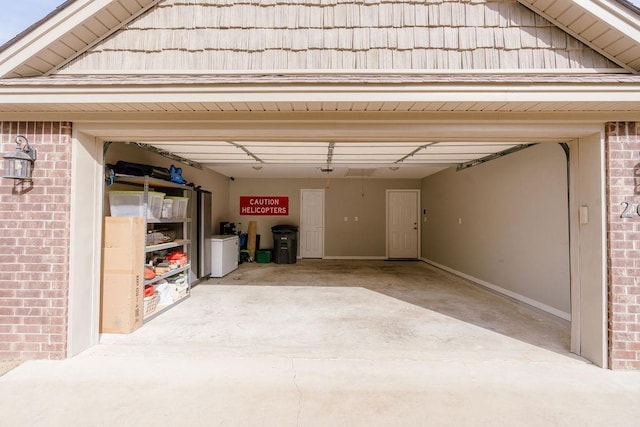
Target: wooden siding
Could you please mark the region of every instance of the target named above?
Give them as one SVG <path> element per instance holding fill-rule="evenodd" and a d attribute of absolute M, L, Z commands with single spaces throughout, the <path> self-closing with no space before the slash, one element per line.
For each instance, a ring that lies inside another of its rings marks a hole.
<path fill-rule="evenodd" d="M 63 68 L 62 73 L 113 72 L 160 72 L 168 70 L 196 71 L 341 69 L 366 70 L 474 70 L 619 69 L 615 64 L 514 0 L 419 1 L 415 0 L 274 0 L 257 2 L 253 0 L 165 0 Z"/>

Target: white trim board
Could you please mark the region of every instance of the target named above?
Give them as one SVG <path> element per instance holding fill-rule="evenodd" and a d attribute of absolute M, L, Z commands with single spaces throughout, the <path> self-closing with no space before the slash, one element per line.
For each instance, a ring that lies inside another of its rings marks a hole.
<path fill-rule="evenodd" d="M 563 102 L 574 105 L 584 102 L 637 102 L 640 91 L 640 84 L 636 81 L 623 84 L 616 82 L 596 82 L 579 85 L 550 83 L 525 84 L 514 82 L 502 85 L 489 82 L 467 84 L 455 83 L 443 85 L 423 84 L 402 86 L 383 82 L 372 84 L 326 84 L 321 86 L 298 83 L 289 83 L 285 86 L 280 83 L 226 85 L 204 85 L 200 84 L 186 85 L 92 85 L 76 86 L 34 85 L 24 84 L 28 80 L 8 79 L 0 85 L 1 104 L 61 104 L 60 97 L 64 97 L 64 104 L 83 104 L 94 105 L 114 103 L 118 104 L 139 103 L 187 103 L 294 102 L 384 102 L 461 102 L 520 103 L 527 102 L 544 103 Z"/>
<path fill-rule="evenodd" d="M 557 309 L 545 304 L 511 291 L 461 272 L 425 258 L 419 258 L 424 262 L 475 283 L 503 295 L 521 302 L 568 321 L 571 321 L 571 316 L 570 314 Z"/>
<path fill-rule="evenodd" d="M 568 74 L 574 75 L 579 74 L 626 74 L 630 72 L 623 68 L 584 68 L 580 69 L 568 68 L 561 68 L 547 69 L 543 68 L 503 69 L 384 69 L 349 69 L 345 68 L 337 69 L 321 68 L 319 69 L 266 69 L 262 70 L 256 69 L 246 70 L 240 69 L 236 70 L 178 69 L 161 69 L 141 70 L 119 69 L 84 69 L 80 71 L 66 70 L 59 70 L 54 74 L 61 75 L 75 75 L 79 76 L 94 75 L 181 75 L 210 75 L 214 76 L 255 75 L 259 76 L 268 75 L 280 75 L 284 74 L 317 76 L 328 75 L 397 75 L 446 75 L 450 74 L 479 75 L 507 74 L 512 75 L 549 74 L 557 75 Z"/>
<path fill-rule="evenodd" d="M 321 259 L 328 260 L 385 260 L 388 259 L 384 256 L 325 256 Z"/>

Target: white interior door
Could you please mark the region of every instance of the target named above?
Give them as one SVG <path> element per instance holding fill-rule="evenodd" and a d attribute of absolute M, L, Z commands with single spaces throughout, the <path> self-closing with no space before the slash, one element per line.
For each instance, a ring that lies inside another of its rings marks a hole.
<path fill-rule="evenodd" d="M 400 258 L 417 259 L 419 256 L 419 223 L 418 219 L 419 215 L 419 190 L 387 190 L 387 254 L 388 258 Z"/>
<path fill-rule="evenodd" d="M 322 258 L 324 250 L 324 189 L 303 189 L 301 192 L 301 209 L 300 248 L 300 256 L 303 258 Z"/>

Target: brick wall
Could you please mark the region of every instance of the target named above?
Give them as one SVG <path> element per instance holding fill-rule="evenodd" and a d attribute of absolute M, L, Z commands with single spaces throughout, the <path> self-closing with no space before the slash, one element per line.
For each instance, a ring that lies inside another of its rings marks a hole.
<path fill-rule="evenodd" d="M 0 256 L 2 261 L 0 271 L 0 359 L 60 359 L 66 356 L 70 228 L 71 123 L 45 122 L 0 122 L 0 149 L 3 153 L 15 150 L 15 136 L 19 134 L 26 136 L 30 143 L 38 152 L 31 184 L 16 184 L 10 179 L 0 179 Z"/>
<path fill-rule="evenodd" d="M 607 165 L 608 233 L 609 307 L 609 361 L 611 369 L 640 369 L 640 188 L 640 122 L 619 122 L 606 124 L 606 159 Z"/>

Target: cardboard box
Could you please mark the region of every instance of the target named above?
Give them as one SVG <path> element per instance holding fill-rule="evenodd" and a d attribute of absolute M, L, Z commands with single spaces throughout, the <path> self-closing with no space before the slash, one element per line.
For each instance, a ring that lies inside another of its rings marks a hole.
<path fill-rule="evenodd" d="M 142 326 L 143 314 L 144 251 L 145 239 L 145 219 L 140 217 L 105 217 L 104 229 L 102 290 L 101 295 L 101 320 L 100 331 L 104 333 L 130 333 Z"/>
<path fill-rule="evenodd" d="M 142 324 L 142 307 L 141 274 L 122 273 L 120 274 L 105 274 L 102 296 L 101 307 L 101 332 L 106 333 L 130 333 L 138 329 Z"/>

